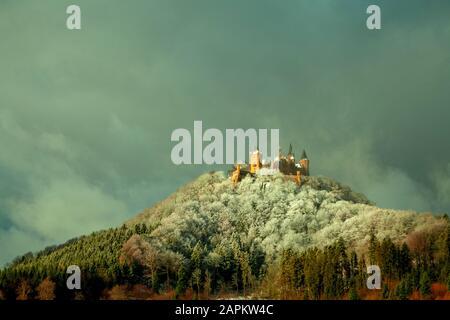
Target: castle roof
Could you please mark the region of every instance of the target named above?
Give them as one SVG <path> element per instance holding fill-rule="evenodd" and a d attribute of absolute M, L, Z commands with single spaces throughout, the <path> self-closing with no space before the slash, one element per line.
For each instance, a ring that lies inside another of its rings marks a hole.
<path fill-rule="evenodd" d="M 304 149 L 303 150 L 301 155 L 301 159 L 308 159 L 308 158 Z"/>

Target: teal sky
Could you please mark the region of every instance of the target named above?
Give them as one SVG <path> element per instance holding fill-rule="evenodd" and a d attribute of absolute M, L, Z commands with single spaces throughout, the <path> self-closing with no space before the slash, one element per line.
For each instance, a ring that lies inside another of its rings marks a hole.
<path fill-rule="evenodd" d="M 305 147 L 311 160 L 311 173 L 330 176 L 365 194 L 380 206 L 441 213 L 450 211 L 450 1 L 400 0 L 394 1 L 334 0 L 239 0 L 216 1 L 90 0 L 65 1 L 57 0 L 1 0 L 0 5 L 0 265 L 27 251 L 34 251 L 85 233 L 116 225 L 163 198 L 202 172 L 223 168 L 215 166 L 174 166 L 170 160 L 170 133 L 177 128 L 192 129 L 194 120 L 202 120 L 205 128 L 279 128 L 282 147 L 286 150 L 291 141 L 297 154 Z M 365 28 L 366 9 L 369 4 L 379 4 L 382 10 L 382 31 L 370 31 Z M 82 31 L 66 30 L 66 6 L 77 3 L 82 9 Z"/>

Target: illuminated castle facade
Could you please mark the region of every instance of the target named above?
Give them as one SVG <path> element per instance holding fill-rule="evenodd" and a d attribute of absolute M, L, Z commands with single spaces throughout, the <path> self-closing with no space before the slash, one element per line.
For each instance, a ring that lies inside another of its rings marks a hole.
<path fill-rule="evenodd" d="M 271 162 L 263 160 L 261 152 L 257 149 L 250 154 L 250 160 L 248 165 L 244 164 L 238 164 L 234 166 L 234 171 L 232 171 L 231 178 L 233 183 L 237 183 L 244 175 L 273 175 L 279 173 L 281 173 L 288 177 L 293 178 L 300 186 L 302 176 L 309 176 L 310 172 L 310 162 L 304 149 L 298 162 L 295 160 L 295 156 L 292 149 L 292 145 L 290 145 L 288 154 L 285 157 L 280 151 L 278 156 Z"/>

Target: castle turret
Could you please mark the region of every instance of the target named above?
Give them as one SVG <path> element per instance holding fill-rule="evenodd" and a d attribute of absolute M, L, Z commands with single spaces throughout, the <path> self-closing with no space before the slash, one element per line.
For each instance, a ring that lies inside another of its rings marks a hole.
<path fill-rule="evenodd" d="M 295 161 L 295 157 L 293 151 L 292 144 L 289 144 L 289 151 L 287 156 L 287 160 L 290 161 L 294 162 Z"/>
<path fill-rule="evenodd" d="M 251 173 L 255 173 L 262 167 L 261 160 L 261 154 L 258 149 L 251 153 L 250 160 L 250 171 Z"/>
<path fill-rule="evenodd" d="M 306 154 L 305 150 L 303 150 L 302 153 L 300 161 L 300 164 L 303 172 L 302 173 L 303 175 L 308 176 L 309 176 L 309 160 Z"/>

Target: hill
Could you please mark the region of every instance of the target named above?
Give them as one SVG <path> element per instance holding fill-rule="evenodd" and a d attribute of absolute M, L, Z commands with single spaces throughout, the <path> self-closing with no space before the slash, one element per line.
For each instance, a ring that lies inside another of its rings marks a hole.
<path fill-rule="evenodd" d="M 199 293 L 221 295 L 231 292 L 276 298 L 281 296 L 280 290 L 271 291 L 270 282 L 289 281 L 288 291 L 296 297 L 340 297 L 364 286 L 365 265 L 372 261 L 388 267 L 386 259 L 392 256 L 389 268 L 389 277 L 398 282 L 416 270 L 418 279 L 412 286 L 410 294 L 420 287 L 420 276 L 426 272 L 431 281 L 445 282 L 449 276 L 449 234 L 448 219 L 427 214 L 378 208 L 364 196 L 326 177 L 306 177 L 301 187 L 281 176 L 246 178 L 234 187 L 222 173 L 216 172 L 202 175 L 153 207 L 145 210 L 119 227 L 98 232 L 69 241 L 64 244 L 18 258 L 0 273 L 0 290 L 6 298 L 39 296 L 39 286 L 46 278 L 54 284 L 56 298 L 145 298 L 168 295 L 187 296 Z M 83 276 L 84 289 L 76 294 L 65 288 L 65 268 L 74 264 L 80 266 Z M 342 286 L 331 293 L 325 290 L 326 269 L 329 263 L 335 263 L 333 268 L 342 268 Z M 307 260 L 313 268 L 323 268 L 314 272 L 318 275 L 317 293 L 306 281 Z M 353 258 L 359 261 L 353 269 L 358 269 L 357 275 L 352 275 L 347 266 Z M 287 280 L 280 276 L 288 274 L 285 269 L 287 261 L 293 264 L 291 278 Z M 402 254 L 408 254 L 407 261 L 397 263 Z M 315 261 L 308 260 L 312 253 Z"/>
<path fill-rule="evenodd" d="M 432 214 L 420 214 L 410 211 L 401 211 L 378 208 L 362 194 L 357 193 L 333 180 L 325 177 L 304 177 L 305 181 L 301 188 L 290 182 L 285 181 L 281 175 L 275 178 L 269 177 L 246 178 L 235 187 L 220 173 L 203 175 L 165 200 L 146 210 L 127 222 L 128 227 L 142 222 L 153 229 L 151 235 L 161 243 L 178 251 L 182 248 L 188 250 L 201 240 L 214 247 L 219 240 L 227 242 L 229 237 L 236 236 L 245 243 L 259 244 L 265 253 L 272 256 L 281 250 L 290 248 L 297 249 L 329 245 L 341 237 L 352 247 L 365 248 L 372 230 L 379 239 L 389 237 L 394 241 L 404 240 L 409 233 L 423 229 L 432 229 L 441 225 L 443 221 L 435 218 Z"/>

